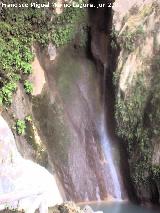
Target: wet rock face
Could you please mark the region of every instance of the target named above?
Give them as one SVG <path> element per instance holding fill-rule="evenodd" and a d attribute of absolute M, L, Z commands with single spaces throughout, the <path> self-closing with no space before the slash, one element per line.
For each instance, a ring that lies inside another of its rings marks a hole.
<path fill-rule="evenodd" d="M 87 59 L 85 54 L 71 48 L 66 48 L 59 53 L 56 63 L 50 62 L 48 57 L 41 52 L 39 52 L 39 59 L 46 73 L 46 81 L 47 83 L 43 92 L 40 96 L 35 97 L 33 101 L 33 113 L 35 118 L 41 135 L 46 146 L 51 160 L 65 192 L 67 199 L 77 201 L 94 200 L 103 199 L 108 196 L 106 180 L 107 176 L 105 169 L 106 165 L 100 143 L 99 144 L 98 122 L 98 117 L 101 110 L 100 101 L 98 76 L 96 74 L 94 65 Z"/>
<path fill-rule="evenodd" d="M 160 134 L 158 129 L 160 118 L 158 107 L 160 103 L 159 96 L 159 60 L 160 42 L 159 38 L 160 34 L 159 27 L 159 7 L 160 9 L 159 1 L 145 0 L 147 1 L 134 1 L 130 3 L 127 1 L 122 1 L 118 0 L 119 7 L 115 8 L 113 19 L 115 33 L 121 49 L 118 59 L 118 65 L 114 75 L 114 83 L 116 90 L 116 94 L 115 115 L 117 123 L 117 133 L 123 140 L 128 153 L 130 172 L 135 191 L 140 201 L 146 204 L 146 202 L 159 204 L 160 190 L 159 191 L 160 181 L 160 155 L 159 144 Z"/>
<path fill-rule="evenodd" d="M 9 110 L 5 112 L 3 112 L 3 115 L 5 119 L 8 123 L 13 132 L 15 138 L 15 142 L 18 150 L 24 158 L 32 160 L 46 167 L 48 166 L 48 157 L 47 152 L 43 144 L 39 135 L 36 127 L 34 123 L 32 119 L 33 122 L 27 122 L 26 125 L 26 133 L 23 137 L 23 135 L 17 135 L 17 134 L 16 130 L 12 127 L 14 127 L 17 120 L 17 119 L 22 120 L 26 119 L 24 118 L 30 115 L 33 120 L 32 110 L 32 107 L 30 98 L 29 97 L 25 92 L 23 86 L 19 84 L 15 95 L 14 96 L 13 102 Z M 38 76 L 39 77 L 40 72 L 37 73 L 33 72 L 32 81 L 36 75 L 36 77 Z M 36 85 L 37 87 L 37 81 L 39 78 L 37 80 L 37 77 L 35 82 L 34 80 L 33 82 L 35 86 L 35 90 L 37 90 Z M 42 87 L 38 84 L 38 88 Z M 36 67 L 39 68 L 39 66 Z"/>

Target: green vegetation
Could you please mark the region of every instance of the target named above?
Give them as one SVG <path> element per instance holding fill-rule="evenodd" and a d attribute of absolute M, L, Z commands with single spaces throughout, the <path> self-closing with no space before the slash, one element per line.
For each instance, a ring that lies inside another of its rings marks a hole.
<path fill-rule="evenodd" d="M 128 86 L 125 92 L 119 89 L 119 82 L 121 71 L 123 64 L 131 52 L 132 52 L 138 48 L 145 38 L 145 33 L 144 29 L 149 17 L 152 13 L 156 14 L 159 7 L 154 3 L 143 7 L 143 8 L 138 11 L 130 11 L 134 13 L 129 15 L 124 24 L 125 28 L 119 36 L 114 29 L 111 37 L 116 38 L 121 48 L 124 52 L 121 67 L 114 72 L 113 82 L 117 93 L 115 111 L 115 115 L 117 126 L 117 135 L 122 138 L 128 150 L 131 177 L 135 184 L 139 189 L 149 181 L 153 179 L 155 180 L 159 180 L 160 174 L 159 166 L 153 165 L 152 158 L 155 153 L 154 147 L 160 137 L 160 97 L 160 76 L 159 72 L 160 68 L 160 61 L 158 45 L 156 45 L 156 39 L 154 41 L 154 54 L 153 58 L 149 59 L 140 58 L 143 64 L 143 70 L 137 70 L 137 73 Z M 139 57 L 143 56 L 136 52 L 134 56 Z M 114 42 L 111 48 L 115 48 Z M 156 37 L 156 31 L 154 36 Z M 155 164 L 159 164 L 156 161 Z"/>
<path fill-rule="evenodd" d="M 5 104 L 7 106 L 11 104 L 12 102 L 12 95 L 15 90 L 16 90 L 16 86 L 17 87 L 15 82 L 11 82 L 7 83 L 7 84 L 3 86 L 0 92 L 0 105 Z"/>
<path fill-rule="evenodd" d="M 33 116 L 30 115 L 26 116 L 24 120 L 22 120 L 18 119 L 16 122 L 15 128 L 14 128 L 16 131 L 18 135 L 24 135 L 26 132 L 27 123 L 32 123 L 32 117 Z"/>
<path fill-rule="evenodd" d="M 78 32 L 82 34 L 82 37 L 85 33 L 86 29 L 85 30 L 86 20 L 85 22 L 86 17 L 86 13 L 82 9 L 70 7 L 71 8 L 66 8 L 62 14 L 56 17 L 54 21 L 53 22 L 53 26 L 54 26 L 51 33 L 51 41 L 57 46 L 65 45 L 66 44 L 72 40 L 73 40 L 75 36 Z"/>
<path fill-rule="evenodd" d="M 4 25 L 4 23 L 0 21 L 0 27 L 2 35 L 1 34 L 0 43 L 0 77 L 1 75 L 0 82 L 0 96 L 1 104 L 8 106 L 12 103 L 12 95 L 15 91 L 17 86 L 16 86 L 21 77 L 20 73 L 30 74 L 31 72 L 31 67 L 30 62 L 32 61 L 33 57 L 32 53 L 30 52 L 28 47 L 24 45 L 24 46 L 15 38 L 6 37 L 5 32 L 7 29 L 8 31 L 8 25 Z M 4 38 L 3 36 L 4 33 Z"/>
<path fill-rule="evenodd" d="M 132 31 L 129 29 L 124 31 L 121 35 L 119 39 L 119 41 L 121 48 L 122 48 L 130 52 L 134 50 L 137 45 L 137 41 L 142 40 L 145 36 L 145 34 L 144 29 L 142 25 L 139 26 Z"/>
<path fill-rule="evenodd" d="M 132 87 L 128 93 L 125 98 L 120 97 L 117 99 L 116 110 L 116 114 L 115 114 L 117 122 L 117 133 L 123 140 L 127 142 L 128 153 L 129 153 L 130 158 L 134 155 L 135 151 L 141 153 L 134 159 L 134 163 L 132 166 L 134 169 L 134 176 L 133 178 L 135 182 L 144 181 L 146 181 L 144 177 L 145 177 L 143 173 L 145 170 L 145 172 L 150 169 L 149 166 L 148 161 L 149 161 L 151 157 L 150 148 L 150 143 L 148 130 L 144 128 L 144 113 L 148 97 L 147 88 L 145 85 L 144 78 L 143 74 L 136 77 L 135 83 Z"/>
<path fill-rule="evenodd" d="M 34 156 L 36 161 L 43 166 L 46 166 L 47 162 L 47 154 L 46 150 L 44 146 L 41 142 L 37 136 L 38 134 L 31 115 L 27 115 L 24 119 L 17 119 L 14 127 L 13 128 L 19 136 L 24 136 L 27 142 L 32 148 L 34 151 Z"/>
<path fill-rule="evenodd" d="M 119 95 L 116 100 L 115 115 L 117 123 L 117 132 L 118 136 L 122 138 L 125 143 L 129 153 L 130 163 L 132 178 L 136 184 L 146 183 L 150 177 L 155 179 L 160 177 L 160 170 L 158 166 L 152 166 L 153 144 L 159 141 L 160 135 L 160 128 L 159 130 L 160 122 L 160 108 L 159 110 L 160 102 L 160 76 L 159 72 L 160 68 L 159 57 L 159 52 L 157 52 L 150 62 L 151 66 L 151 74 L 147 75 L 147 72 L 142 72 L 133 79 L 134 84 L 128 88 L 124 95 L 122 91 L 119 91 Z M 118 85 L 119 80 L 119 75 L 117 72 L 116 77 L 115 85 Z"/>
<path fill-rule="evenodd" d="M 111 34 L 111 47 L 114 49 L 118 48 L 117 47 L 117 43 L 121 48 L 122 49 L 128 51 L 128 53 L 133 51 L 136 48 L 139 41 L 143 41 L 142 40 L 145 36 L 145 32 L 143 27 L 142 25 L 138 25 L 140 26 L 133 28 L 135 29 L 129 29 L 131 28 L 127 27 L 126 28 L 119 36 L 119 34 L 113 27 Z"/>
<path fill-rule="evenodd" d="M 3 7 L 0 14 L 0 71 L 0 99 L 1 105 L 10 105 L 12 102 L 12 96 L 16 89 L 16 85 L 20 79 L 20 81 L 27 78 L 27 75 L 31 74 L 32 70 L 31 63 L 34 57 L 32 50 L 32 46 L 34 43 L 38 43 L 43 46 L 46 46 L 49 42 L 53 42 L 57 47 L 64 45 L 70 42 L 74 39 L 78 33 L 82 39 L 80 38 L 83 44 L 86 37 L 83 35 L 87 35 L 86 20 L 86 11 L 78 8 L 65 8 L 63 13 L 59 15 L 56 14 L 53 8 L 36 8 L 32 7 L 24 8 L 7 8 Z M 31 84 L 26 80 L 24 83 L 24 87 L 27 93 L 27 94 L 31 94 L 33 89 Z M 37 3 L 47 3 L 47 0 L 38 0 Z M 29 4 L 33 1 L 27 0 L 24 2 Z M 16 3 L 23 3 L 19 0 L 17 0 Z M 55 2 L 50 0 L 50 5 Z M 5 3 L 11 3 L 6 0 Z"/>
<path fill-rule="evenodd" d="M 25 133 L 26 128 L 26 124 L 24 120 L 22 120 L 18 119 L 16 122 L 16 131 L 18 135 L 24 135 Z"/>
<path fill-rule="evenodd" d="M 144 28 L 147 24 L 149 18 L 151 14 L 155 14 L 155 16 L 156 18 L 158 13 L 159 15 L 159 5 L 156 1 L 149 4 L 147 4 L 142 7 L 133 6 L 130 11 L 130 14 L 127 14 L 123 19 L 123 25 L 125 28 L 126 29 L 121 28 L 123 29 L 121 35 L 120 35 L 117 37 L 120 45 L 122 49 L 127 50 L 125 51 L 131 52 L 143 42 L 143 40 L 146 36 Z"/>
<path fill-rule="evenodd" d="M 152 167 L 153 177 L 154 179 L 159 180 L 160 180 L 160 166 L 158 165 L 156 165 Z"/>
<path fill-rule="evenodd" d="M 26 93 L 28 94 L 32 94 L 33 90 L 33 85 L 30 81 L 26 80 L 24 82 L 24 88 Z"/>

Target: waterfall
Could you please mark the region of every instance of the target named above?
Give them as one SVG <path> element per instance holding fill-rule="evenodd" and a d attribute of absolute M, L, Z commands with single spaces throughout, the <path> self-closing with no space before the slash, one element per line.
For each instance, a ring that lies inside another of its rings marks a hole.
<path fill-rule="evenodd" d="M 105 117 L 103 113 L 101 117 L 100 135 L 101 143 L 103 147 L 103 148 L 107 163 L 107 171 L 108 169 L 111 177 L 111 179 L 109 181 L 112 186 L 113 189 L 111 190 L 112 196 L 120 200 L 121 198 L 121 189 L 120 184 L 119 182 L 117 173 L 113 162 L 112 156 L 112 152 L 110 144 L 110 140 L 106 130 L 105 119 Z"/>
<path fill-rule="evenodd" d="M 107 70 L 105 65 L 104 68 L 104 72 L 103 89 L 103 108 L 100 121 L 100 138 L 101 142 L 104 152 L 107 163 L 106 168 L 107 166 L 106 170 L 109 172 L 110 176 L 110 180 L 108 180 L 109 184 L 110 184 L 112 189 L 110 191 L 111 195 L 116 198 L 116 199 L 121 200 L 121 189 L 118 177 L 115 166 L 113 161 L 112 154 L 112 149 L 110 144 L 111 140 L 108 133 L 107 128 L 107 126 L 105 117 L 106 103 L 105 105 L 106 99 L 105 100 L 106 90 L 106 70 Z"/>
<path fill-rule="evenodd" d="M 29 160 L 24 159 L 18 151 L 16 145 L 13 135 L 8 125 L 1 115 L 0 118 L 0 209 L 4 209 L 6 206 L 10 208 L 18 208 L 19 210 L 23 209 L 27 212 L 33 212 L 37 209 L 39 209 L 41 213 L 46 213 L 49 206 L 53 206 L 62 202 L 62 198 L 53 175 L 49 173 L 46 169 L 39 165 Z"/>

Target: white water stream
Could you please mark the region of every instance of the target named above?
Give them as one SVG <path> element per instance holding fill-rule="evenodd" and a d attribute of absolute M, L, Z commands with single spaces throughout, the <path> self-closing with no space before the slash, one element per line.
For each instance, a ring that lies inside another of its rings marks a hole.
<path fill-rule="evenodd" d="M 122 198 L 121 193 L 121 189 L 118 177 L 114 163 L 112 157 L 112 150 L 110 144 L 110 139 L 108 135 L 107 134 L 106 126 L 105 123 L 105 119 L 104 114 L 102 114 L 100 128 L 100 135 L 101 143 L 103 147 L 103 149 L 107 163 L 107 169 L 109 169 L 110 177 L 111 175 L 111 180 L 109 180 L 109 181 L 112 186 L 112 193 L 111 195 L 115 198 L 119 200 L 123 199 Z"/>
<path fill-rule="evenodd" d="M 110 193 L 111 193 L 112 196 L 118 200 L 121 200 L 122 198 L 121 192 L 121 188 L 117 173 L 112 156 L 113 156 L 111 145 L 111 140 L 108 133 L 107 129 L 106 118 L 105 120 L 106 104 L 106 98 L 105 100 L 106 92 L 106 74 L 107 68 L 106 70 L 106 65 L 104 65 L 104 72 L 103 89 L 103 105 L 102 112 L 100 120 L 100 137 L 101 143 L 103 147 L 103 149 L 105 156 L 107 164 L 107 170 L 109 170 L 110 175 L 111 179 L 107 181 L 110 183 L 112 189 Z"/>
<path fill-rule="evenodd" d="M 17 149 L 14 137 L 6 121 L 0 115 L 0 209 L 3 209 L 7 207 L 12 208 L 24 209 L 28 213 L 34 213 L 36 209 L 40 209 L 40 213 L 46 213 L 49 206 L 53 206 L 62 202 L 62 198 L 59 191 L 55 180 L 53 175 L 49 173 L 46 169 L 39 165 L 29 160 L 25 160 L 20 154 Z"/>

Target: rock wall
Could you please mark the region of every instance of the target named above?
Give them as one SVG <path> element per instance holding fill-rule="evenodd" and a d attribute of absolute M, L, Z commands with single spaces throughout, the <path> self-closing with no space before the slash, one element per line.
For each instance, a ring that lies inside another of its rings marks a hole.
<path fill-rule="evenodd" d="M 121 139 L 122 139 L 127 150 L 131 178 L 137 195 L 139 200 L 144 203 L 150 203 L 150 202 L 158 204 L 160 203 L 160 134 L 159 129 L 160 115 L 159 110 L 160 98 L 159 94 L 160 88 L 159 80 L 160 40 L 160 15 L 159 17 L 160 6 L 159 1 L 135 1 L 131 2 L 118 0 L 115 9 L 114 7 L 112 38 L 112 51 L 119 53 L 117 60 L 117 67 L 114 73 L 114 79 L 113 79 L 116 91 L 115 115 L 117 126 L 117 133 Z"/>
<path fill-rule="evenodd" d="M 55 62 L 51 62 L 45 53 L 41 50 L 37 50 L 38 57 L 41 64 L 45 71 L 46 81 L 47 82 L 43 90 L 42 94 L 33 98 L 33 113 L 40 133 L 47 148 L 51 160 L 65 192 L 66 198 L 69 200 L 79 201 L 105 199 L 108 196 L 106 178 L 105 163 L 102 149 L 99 143 L 99 137 L 97 123 L 98 115 L 101 109 L 99 101 L 98 77 L 96 74 L 94 65 L 91 61 L 87 59 L 83 51 L 75 49 L 71 46 L 60 50 L 57 58 Z"/>
<path fill-rule="evenodd" d="M 14 132 L 18 149 L 24 158 L 31 159 L 48 168 L 50 172 L 56 173 L 59 181 L 59 185 L 64 193 L 64 197 L 69 200 L 80 201 L 106 199 L 112 190 L 112 186 L 107 181 L 110 177 L 106 170 L 107 164 L 100 143 L 100 116 L 102 113 L 102 97 L 100 87 L 101 82 L 100 75 L 97 71 L 94 63 L 88 59 L 87 50 L 89 45 L 86 44 L 89 28 L 86 14 L 78 12 L 75 8 L 67 8 L 61 16 L 57 17 L 51 16 L 51 10 L 43 11 L 39 10 L 40 14 L 34 14 L 42 17 L 38 23 L 31 23 L 36 21 L 25 17 L 23 21 L 29 20 L 29 27 L 31 25 L 34 29 L 26 29 L 27 33 L 34 32 L 38 25 L 40 30 L 35 36 L 35 40 L 41 44 L 43 48 L 36 46 L 31 48 L 33 53 L 35 52 L 35 57 L 32 66 L 33 73 L 29 76 L 20 73 L 18 85 L 11 107 L 10 106 L 2 113 L 12 128 Z M 104 40 L 106 34 L 102 34 L 99 45 L 95 45 L 95 49 L 99 49 L 99 61 L 104 60 L 105 65 L 106 45 L 108 49 L 108 41 Z M 29 92 L 25 90 L 25 84 L 27 78 Z M 30 69 L 31 55 L 27 65 Z M 32 17 L 32 10 L 26 13 Z M 25 134 L 17 134 L 18 131 L 25 132 Z M 49 41 L 48 51 L 43 47 L 48 45 Z M 16 16 L 16 9 L 11 12 Z M 92 42 L 92 48 L 94 49 L 95 42 Z M 8 21 L 8 15 L 3 19 Z M 25 21 L 22 26 L 28 26 Z M 45 35 L 41 30 L 45 30 Z M 33 94 L 32 91 L 32 83 L 33 85 Z M 33 24 L 37 24 L 35 28 Z M 13 95 L 10 94 L 9 99 Z M 66 23 L 66 16 L 68 21 Z M 103 29 L 103 22 L 101 26 Z M 27 50 L 25 48 L 22 52 Z M 20 32 L 23 33 L 20 28 Z"/>
<path fill-rule="evenodd" d="M 47 49 L 36 46 L 33 48 L 36 56 L 32 65 L 33 73 L 30 78 L 33 84 L 33 95 L 28 97 L 24 92 L 23 88 L 20 83 L 11 107 L 8 111 L 3 113 L 12 127 L 15 123 L 15 119 L 25 119 L 29 114 L 33 119 L 26 122 L 26 134 L 23 136 L 18 136 L 15 131 L 16 140 L 18 148 L 22 155 L 27 159 L 31 159 L 39 163 L 49 169 L 49 171 L 57 175 L 57 181 L 62 194 L 68 200 L 73 200 L 78 202 L 83 201 L 105 199 L 110 196 L 109 192 L 112 191 L 107 181 L 109 175 L 106 169 L 107 164 L 100 142 L 99 128 L 100 116 L 102 109 L 100 85 L 100 76 L 97 72 L 94 64 L 87 56 L 84 50 L 78 48 L 73 45 L 58 49 L 56 60 L 50 60 Z"/>

